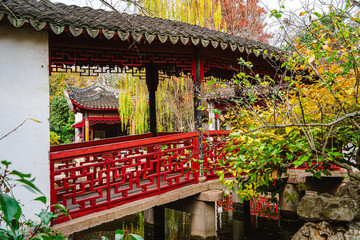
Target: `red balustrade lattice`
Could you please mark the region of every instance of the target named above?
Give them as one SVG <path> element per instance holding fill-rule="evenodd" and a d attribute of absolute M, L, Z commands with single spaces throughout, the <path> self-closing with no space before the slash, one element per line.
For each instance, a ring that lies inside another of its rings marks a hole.
<path fill-rule="evenodd" d="M 199 138 L 197 133 L 192 133 L 159 133 L 159 137 L 154 137 L 150 134 L 146 134 L 134 136 L 127 136 L 109 139 L 51 147 L 50 156 L 51 190 L 51 205 L 59 203 L 67 207 L 72 219 L 86 214 L 111 208 L 117 205 L 156 195 L 190 184 L 198 183 L 199 173 L 199 164 L 191 159 L 198 159 Z M 227 177 L 232 176 L 224 163 L 221 168 L 217 163 L 226 161 L 226 154 L 223 150 L 229 131 L 209 131 L 203 133 L 204 165 L 203 173 L 207 180 L 218 178 L 217 171 L 224 171 Z M 265 210 L 278 213 L 277 204 L 270 203 L 265 199 L 261 198 L 251 203 L 252 214 L 261 214 Z M 69 219 L 64 215 L 60 215 L 56 223 L 67 221 Z"/>
<path fill-rule="evenodd" d="M 227 170 L 227 169 L 218 165 L 220 159 L 224 160 L 227 154 L 222 150 L 226 143 L 226 139 L 231 131 L 209 131 L 204 133 L 203 150 L 204 148 L 204 175 L 207 180 L 214 179 L 218 177 L 217 172 L 220 170 L 225 172 L 227 176 L 231 175 Z"/>
<path fill-rule="evenodd" d="M 72 219 L 92 212 L 104 210 L 120 204 L 155 195 L 189 184 L 198 183 L 198 167 L 195 162 L 188 162 L 193 158 L 197 158 L 198 150 L 198 135 L 194 133 L 185 133 L 116 143 L 100 144 L 94 146 L 77 148 L 51 152 L 50 156 L 51 174 L 51 204 L 59 203 L 67 207 Z M 59 223 L 69 220 L 66 216 L 61 215 L 55 222 Z"/>

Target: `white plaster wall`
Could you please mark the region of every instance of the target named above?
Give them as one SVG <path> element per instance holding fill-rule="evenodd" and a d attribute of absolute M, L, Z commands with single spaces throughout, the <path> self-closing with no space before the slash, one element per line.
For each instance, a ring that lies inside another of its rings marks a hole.
<path fill-rule="evenodd" d="M 45 195 L 49 204 L 50 198 L 49 165 L 49 116 L 48 61 L 49 57 L 48 48 L 48 33 L 45 31 L 38 32 L 27 27 L 21 29 L 17 29 L 4 23 L 0 28 L 0 138 L 15 128 L 27 118 L 33 118 L 42 122 L 40 124 L 33 121 L 27 121 L 15 131 L 0 141 L 0 160 L 12 161 L 12 168 L 27 173 L 31 173 L 36 179 L 35 183 Z M 24 206 L 24 215 L 35 220 L 39 219 L 33 215 L 39 212 L 44 205 L 39 202 L 31 200 L 39 196 L 31 193 L 23 187 L 15 188 L 15 195 Z"/>
<path fill-rule="evenodd" d="M 75 113 L 75 123 L 78 123 L 82 121 L 83 119 L 83 114 L 79 112 Z"/>
<path fill-rule="evenodd" d="M 213 103 L 207 103 L 208 110 L 209 114 L 209 120 L 211 123 L 209 125 L 209 130 L 216 130 L 215 127 L 216 116 L 214 112 L 211 110 L 215 109 L 215 107 Z"/>

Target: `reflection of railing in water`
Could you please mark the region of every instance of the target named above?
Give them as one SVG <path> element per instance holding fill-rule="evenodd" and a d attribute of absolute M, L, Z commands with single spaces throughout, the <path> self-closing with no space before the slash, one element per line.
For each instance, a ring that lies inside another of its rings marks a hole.
<path fill-rule="evenodd" d="M 233 212 L 233 203 L 231 193 L 230 195 L 226 195 L 224 196 L 222 201 L 218 201 L 218 207 L 222 207 L 220 208 L 224 211 Z"/>
<path fill-rule="evenodd" d="M 258 215 L 262 217 L 266 217 L 274 219 L 278 219 L 278 203 L 269 202 L 268 198 L 264 197 L 258 197 L 258 200 L 256 200 L 250 201 L 250 214 L 254 215 Z"/>
<path fill-rule="evenodd" d="M 163 193 L 185 185 L 197 183 L 199 175 L 199 167 L 197 162 L 189 161 L 194 158 L 198 160 L 198 149 L 199 145 L 197 133 L 181 133 L 168 135 L 164 134 L 158 137 L 150 137 L 145 134 L 141 136 L 129 136 L 83 143 L 52 147 L 50 153 L 51 197 L 51 204 L 61 203 L 68 208 L 70 215 L 74 218 L 129 202 Z M 204 142 L 204 165 L 212 169 L 214 164 L 219 158 L 219 154 L 223 145 L 210 148 Z M 207 132 L 205 136 L 210 136 L 219 141 L 219 134 L 229 134 L 225 131 L 213 132 Z M 59 223 L 69 220 L 63 214 L 55 221 Z M 207 170 L 204 176 L 214 178 L 216 175 L 214 171 L 207 175 Z"/>
<path fill-rule="evenodd" d="M 273 203 L 268 201 L 268 198 L 264 197 L 258 197 L 258 200 L 256 200 L 250 201 L 250 214 L 252 215 L 256 215 L 273 219 L 278 219 L 278 203 Z M 222 201 L 218 201 L 218 207 L 222 207 L 221 208 L 222 211 L 233 212 L 233 207 L 232 194 L 231 194 L 224 196 L 224 197 Z"/>

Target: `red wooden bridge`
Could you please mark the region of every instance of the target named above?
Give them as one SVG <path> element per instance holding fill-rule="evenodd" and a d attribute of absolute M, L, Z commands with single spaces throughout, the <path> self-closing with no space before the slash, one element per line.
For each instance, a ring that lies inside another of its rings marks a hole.
<path fill-rule="evenodd" d="M 198 183 L 200 174 L 208 180 L 217 178 L 216 173 L 218 169 L 217 162 L 226 156 L 222 151 L 225 142 L 224 138 L 228 137 L 229 131 L 208 131 L 203 134 L 203 141 L 199 143 L 199 136 L 197 132 L 183 133 L 158 133 L 158 137 L 152 137 L 152 133 L 114 138 L 94 141 L 63 145 L 51 147 L 50 154 L 51 188 L 51 205 L 62 204 L 67 208 L 71 217 L 75 218 L 127 203 L 161 194 L 188 185 Z M 199 147 L 202 143 L 204 158 L 202 166 L 198 163 L 199 155 Z M 70 219 L 66 216 L 61 214 L 55 223 L 61 223 Z M 255 211 L 263 208 L 256 205 L 251 207 Z M 333 172 L 341 169 L 333 165 Z M 299 169 L 304 169 L 308 166 L 300 166 Z"/>
<path fill-rule="evenodd" d="M 203 144 L 204 153 L 203 174 L 207 180 L 216 178 L 216 166 L 212 166 L 218 159 L 223 157 L 222 148 L 225 143 L 221 140 L 228 135 L 228 131 L 210 131 L 204 133 L 204 141 L 199 143 L 198 133 L 194 132 L 186 133 L 158 133 L 158 137 L 152 137 L 151 133 L 139 135 L 129 136 L 72 144 L 51 147 L 50 156 L 51 186 L 51 204 L 62 204 L 67 207 L 72 219 L 91 213 L 111 208 L 118 205 L 161 194 L 186 185 L 198 183 L 200 174 L 199 163 L 192 159 L 198 159 L 199 144 Z M 66 216 L 61 214 L 55 223 L 60 223 L 70 219 Z"/>

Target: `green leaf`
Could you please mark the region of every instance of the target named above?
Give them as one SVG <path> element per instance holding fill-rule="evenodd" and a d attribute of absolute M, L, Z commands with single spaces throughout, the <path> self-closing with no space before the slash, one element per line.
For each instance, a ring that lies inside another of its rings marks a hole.
<path fill-rule="evenodd" d="M 42 210 L 39 215 L 38 215 L 41 220 L 42 221 L 44 225 L 48 225 L 50 222 L 56 215 L 51 212 L 48 212 L 44 210 Z"/>
<path fill-rule="evenodd" d="M 101 236 L 101 240 L 108 240 L 110 239 L 104 236 Z"/>
<path fill-rule="evenodd" d="M 24 239 L 24 235 L 17 235 L 15 239 L 16 240 L 23 240 Z"/>
<path fill-rule="evenodd" d="M 316 178 L 320 179 L 321 177 L 321 173 L 317 172 L 313 172 L 313 174 Z"/>
<path fill-rule="evenodd" d="M 46 204 L 47 199 L 46 198 L 45 196 L 41 196 L 39 197 L 34 199 L 35 201 L 39 201 L 45 204 Z"/>
<path fill-rule="evenodd" d="M 129 235 L 132 240 L 142 240 L 144 239 L 140 236 L 135 234 L 131 234 Z"/>
<path fill-rule="evenodd" d="M 221 174 L 219 178 L 219 181 L 223 181 L 224 177 L 224 174 Z"/>
<path fill-rule="evenodd" d="M 60 204 L 54 204 L 53 206 L 58 209 L 60 209 L 60 212 L 64 214 L 70 218 L 71 220 L 71 216 L 69 214 L 67 209 L 64 205 Z"/>
<path fill-rule="evenodd" d="M 16 220 L 18 220 L 20 216 L 18 216 L 19 210 L 21 214 L 21 209 L 17 201 L 13 198 L 6 194 L 2 193 L 0 195 L 0 203 L 1 209 L 3 212 L 5 218 L 5 222 L 10 223 L 12 219 L 16 217 Z"/>
<path fill-rule="evenodd" d="M 38 192 L 42 194 L 43 194 L 33 183 L 33 182 L 35 179 L 35 178 L 31 180 L 30 181 L 25 179 L 17 179 L 16 181 L 20 182 L 24 184 L 29 187 L 28 189 L 33 192 L 37 191 Z"/>
<path fill-rule="evenodd" d="M 313 12 L 315 13 L 313 14 L 319 18 L 323 17 L 322 16 L 320 13 L 316 12 Z"/>
<path fill-rule="evenodd" d="M 118 230 L 120 229 L 116 230 L 115 235 L 115 240 L 119 240 L 123 239 L 123 238 L 125 234 L 126 233 L 122 230 Z"/>
<path fill-rule="evenodd" d="M 45 234 L 41 234 L 37 237 L 41 240 L 51 240 L 56 239 L 51 236 L 49 236 Z"/>
<path fill-rule="evenodd" d="M 9 238 L 1 233 L 0 234 L 0 239 L 5 240 L 9 240 Z"/>
<path fill-rule="evenodd" d="M 2 160 L 1 163 L 6 166 L 8 166 L 12 163 L 5 160 Z"/>
<path fill-rule="evenodd" d="M 31 174 L 25 174 L 15 170 L 13 170 L 13 171 L 9 173 L 12 175 L 16 175 L 20 177 L 21 178 L 30 178 L 31 176 Z"/>

